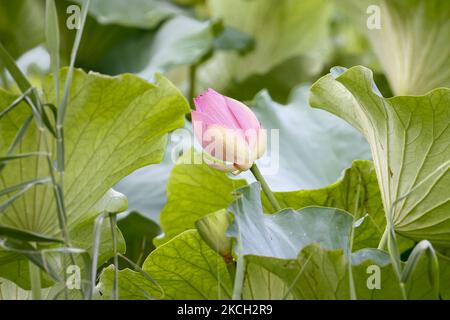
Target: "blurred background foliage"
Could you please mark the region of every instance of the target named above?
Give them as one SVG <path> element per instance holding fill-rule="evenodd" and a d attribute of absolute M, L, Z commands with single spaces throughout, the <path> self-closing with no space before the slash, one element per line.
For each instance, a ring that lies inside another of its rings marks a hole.
<path fill-rule="evenodd" d="M 88 15 L 75 65 L 85 70 L 110 75 L 132 73 L 154 83 L 156 73 L 162 73 L 178 87 L 191 104 L 193 97 L 209 87 L 247 103 L 254 110 L 265 129 L 279 129 L 279 146 L 269 144 L 266 154 L 258 163 L 272 189 L 282 191 L 323 188 L 337 181 L 355 159 L 371 159 L 370 147 L 362 135 L 341 119 L 309 105 L 309 86 L 336 66 L 347 68 L 357 65 L 366 66 L 374 72 L 375 88 L 385 97 L 397 95 L 422 95 L 437 87 L 450 87 L 450 47 L 447 42 L 450 31 L 450 1 L 445 0 L 91 0 Z M 196 144 L 191 140 L 185 142 L 177 131 L 171 134 L 163 162 L 141 168 L 126 177 L 114 187 L 128 198 L 128 212 L 120 217 L 117 225 L 120 230 L 119 249 L 127 259 L 120 261 L 120 269 L 136 265 L 143 268 L 144 260 L 164 238 L 152 242 L 164 230 L 169 237 L 168 224 L 183 228 L 190 227 L 186 220 L 228 206 L 234 185 L 244 182 L 226 179 L 229 189 L 220 191 L 213 174 L 204 175 L 204 181 L 185 184 L 177 182 L 193 179 L 191 166 L 184 173 L 182 164 L 174 168 L 174 158 L 180 155 L 180 144 L 187 150 Z M 0 0 L 0 41 L 36 87 L 41 87 L 45 75 L 50 74 L 50 58 L 45 43 L 45 0 Z M 12 281 L 25 289 L 30 284 L 26 260 L 0 252 L 0 298 L 28 298 L 31 293 L 15 286 Z M 60 52 L 61 64 L 67 66 L 77 30 L 67 27 L 83 0 L 56 0 L 61 38 Z M 73 231 L 74 245 L 91 250 L 93 225 L 86 223 L 78 224 Z M 99 263 L 105 266 L 111 263 L 111 238 L 106 227 L 102 229 Z M 18 91 L 10 76 L 0 63 L 0 86 L 11 91 Z M 373 5 L 380 10 L 380 28 L 369 28 L 367 24 L 373 12 Z M 60 287 L 42 290 L 43 297 L 53 297 Z M 183 195 L 196 204 L 192 208 L 176 196 Z M 279 157 L 276 169 L 269 166 L 272 155 Z M 112 99 L 121 94 L 119 90 L 110 87 Z M 107 205 L 110 198 L 107 193 L 99 205 Z M 51 285 L 51 280 L 47 276 L 43 278 L 43 286 Z M 111 191 L 120 201 L 127 202 L 121 194 Z M 245 173 L 239 176 L 251 182 L 253 178 Z M 209 194 L 204 192 L 207 184 L 214 185 Z M 187 121 L 184 130 L 192 132 L 191 123 Z M 195 234 L 185 234 L 187 238 L 197 239 Z M 95 206 L 92 216 L 102 211 Z M 205 198 L 204 212 L 199 212 Z M 211 203 L 218 207 L 211 211 Z M 85 189 L 86 193 L 98 191 Z M 344 70 L 332 69 L 338 73 Z"/>
<path fill-rule="evenodd" d="M 190 101 L 194 95 L 209 87 L 240 100 L 248 101 L 267 128 L 281 128 L 280 139 L 282 145 L 292 146 L 281 151 L 279 173 L 267 178 L 275 190 L 295 190 L 301 188 L 319 188 L 334 182 L 354 159 L 370 159 L 370 151 L 364 139 L 344 122 L 333 116 L 308 108 L 308 86 L 336 65 L 347 67 L 363 65 L 373 70 L 375 82 L 383 96 L 410 94 L 414 95 L 423 94 L 434 88 L 450 84 L 450 48 L 447 43 L 450 32 L 450 2 L 443 0 L 401 0 L 395 1 L 375 0 L 154 0 L 91 0 L 89 13 L 76 62 L 76 67 L 105 74 L 135 73 L 152 82 L 155 72 L 162 73 L 178 86 Z M 0 40 L 36 83 L 49 71 L 49 57 L 44 45 L 45 0 L 0 0 Z M 158 215 L 166 201 L 165 188 L 173 163 L 171 159 L 172 145 L 168 146 L 165 160 L 160 164 L 138 170 L 117 185 L 117 189 L 128 196 L 130 208 L 158 220 Z M 82 1 L 56 0 L 60 22 L 62 63 L 67 65 L 76 30 L 67 29 L 66 23 L 71 14 L 68 9 L 72 5 L 79 5 Z M 369 16 L 368 7 L 374 4 L 381 8 L 381 29 L 370 29 L 365 25 Z M 5 72 L 1 72 L 4 88 L 11 84 Z"/>

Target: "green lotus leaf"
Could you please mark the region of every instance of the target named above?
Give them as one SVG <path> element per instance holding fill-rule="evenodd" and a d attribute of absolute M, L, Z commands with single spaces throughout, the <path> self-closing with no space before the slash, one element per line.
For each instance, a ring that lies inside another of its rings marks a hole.
<path fill-rule="evenodd" d="M 237 190 L 238 196 L 228 210 L 234 214 L 234 221 L 227 232 L 237 241 L 236 250 L 250 265 L 255 264 L 274 274 L 286 284 L 279 287 L 278 296 L 283 295 L 285 299 L 291 296 L 298 299 L 399 299 L 403 297 L 399 279 L 393 269 L 389 255 L 385 252 L 377 249 L 364 249 L 353 252 L 353 247 L 355 243 L 354 232 L 358 227 L 354 222 L 354 217 L 344 211 L 333 208 L 319 207 L 309 207 L 296 211 L 288 209 L 274 214 L 264 214 L 260 200 L 260 185 L 255 183 Z M 405 279 L 406 297 L 414 299 L 423 298 L 438 298 L 434 280 L 430 273 L 435 272 L 426 255 L 421 255 L 417 265 L 410 269 L 410 276 Z"/>
<path fill-rule="evenodd" d="M 398 233 L 415 240 L 427 239 L 437 246 L 450 246 L 450 221 L 448 213 L 450 206 L 450 193 L 447 186 L 450 182 L 450 107 L 450 89 L 445 88 L 437 89 L 423 96 L 399 96 L 391 98 L 384 98 L 374 91 L 371 71 L 363 67 L 354 67 L 334 77 L 330 74 L 323 77 L 311 87 L 311 106 L 326 110 L 344 119 L 360 131 L 367 139 L 371 147 L 374 165 L 380 187 L 382 200 L 387 217 L 393 224 Z"/>
<path fill-rule="evenodd" d="M 222 258 L 205 244 L 196 230 L 189 230 L 179 235 L 156 249 L 148 256 L 143 265 L 142 269 L 153 281 L 145 277 L 141 273 L 126 269 L 119 271 L 119 298 L 124 299 L 148 299 L 152 298 L 175 299 L 230 299 L 232 287 L 231 280 Z M 107 299 L 112 288 L 114 268 L 110 266 L 104 270 L 101 276 L 99 289 Z"/>
<path fill-rule="evenodd" d="M 94 218 L 100 214 L 112 210 L 109 212 L 120 212 L 126 209 L 126 199 L 123 195 L 111 189 L 89 210 L 87 215 L 93 217 L 71 227 L 70 234 L 71 243 L 72 247 L 84 249 L 91 256 L 94 240 Z M 29 263 L 27 257 L 17 252 L 0 250 L 0 274 L 6 279 L 12 281 L 20 287 L 26 290 L 30 290 Z M 100 240 L 98 252 L 98 265 L 106 263 L 113 254 L 113 245 L 110 226 L 108 222 L 104 222 L 101 227 L 100 232 Z M 67 255 L 56 253 L 46 253 L 43 259 L 50 265 L 57 265 L 61 263 L 61 259 L 65 256 L 70 265 L 72 262 Z M 116 250 L 120 253 L 125 253 L 125 240 L 119 230 L 117 230 L 117 239 L 118 245 Z M 42 287 L 46 288 L 55 284 L 44 271 L 41 271 Z M 82 258 L 75 254 L 74 257 L 78 266 L 84 272 L 86 267 Z M 42 249 L 52 249 L 56 246 L 46 246 Z M 82 279 L 88 281 L 91 279 Z M 63 278 L 61 273 L 61 279 Z"/>
<path fill-rule="evenodd" d="M 171 172 L 167 186 L 167 192 L 168 200 L 161 213 L 160 218 L 160 223 L 164 233 L 164 237 L 160 239 L 155 239 L 155 244 L 159 245 L 165 242 L 174 236 L 186 230 L 195 228 L 195 222 L 204 215 L 226 208 L 233 201 L 232 191 L 245 184 L 245 180 L 233 180 L 228 178 L 226 174 L 201 163 L 200 154 L 192 151 L 188 151 L 181 157 Z"/>
<path fill-rule="evenodd" d="M 69 225 L 75 225 L 79 222 L 90 218 L 89 211 L 118 180 L 140 167 L 161 161 L 164 154 L 167 132 L 183 125 L 184 115 L 189 109 L 183 96 L 172 84 L 162 77 L 158 77 L 158 82 L 153 85 L 135 76 L 127 75 L 116 77 L 109 77 L 93 73 L 87 74 L 80 70 L 76 70 L 72 81 L 65 127 L 65 162 L 64 189 Z M 0 217 L 0 223 L 9 226 L 44 234 L 53 235 L 59 231 L 54 206 L 54 198 L 50 187 L 37 186 L 26 193 L 3 212 Z M 7 187 L 25 181 L 49 175 L 46 160 L 36 157 L 11 161 L 1 174 L 1 187 Z M 0 150 L 5 153 L 21 124 L 30 113 L 24 102 L 2 120 Z M 43 141 L 33 123 L 18 148 L 19 153 L 36 151 L 43 148 Z M 50 76 L 44 81 L 43 90 L 44 101 L 54 103 L 53 81 Z M 6 108 L 16 97 L 4 91 L 0 91 L 2 109 Z M 61 72 L 61 81 L 65 81 L 66 71 Z"/>
<path fill-rule="evenodd" d="M 65 164 L 64 183 L 65 203 L 67 211 L 69 232 L 73 235 L 84 224 L 83 230 L 87 232 L 93 225 L 93 219 L 100 213 L 106 211 L 120 212 L 126 209 L 126 199 L 114 192 L 115 198 L 104 194 L 119 180 L 140 167 L 161 161 L 164 154 L 167 132 L 183 125 L 184 114 L 188 112 L 188 106 L 182 94 L 166 79 L 159 77 L 156 84 L 151 84 L 135 76 L 128 74 L 116 77 L 109 77 L 92 73 L 87 74 L 80 70 L 76 70 L 73 77 L 65 126 Z M 52 189 L 48 184 L 31 188 L 4 210 L 0 215 L 0 225 L 54 237 L 59 235 L 59 226 Z M 48 165 L 44 157 L 34 157 L 10 161 L 0 174 L 1 189 L 49 175 Z M 26 103 L 22 103 L 2 118 L 0 129 L 0 153 L 5 154 L 25 120 L 31 113 Z M 33 121 L 15 152 L 24 153 L 44 150 L 44 139 L 39 133 Z M 45 102 L 54 104 L 53 80 L 49 77 L 44 80 L 42 95 Z M 0 104 L 3 111 L 18 97 L 0 89 Z M 11 255 L 2 251 L 1 256 L 5 255 L 5 268 L 13 267 L 16 262 L 8 259 Z M 87 250 L 92 243 L 85 242 L 89 238 L 85 232 L 80 245 Z M 67 70 L 62 70 L 60 80 L 65 81 Z M 26 276 L 15 277 L 27 283 Z M 2 203 L 7 199 L 7 195 L 3 195 L 0 199 Z M 50 151 L 54 152 L 54 145 L 50 144 Z"/>

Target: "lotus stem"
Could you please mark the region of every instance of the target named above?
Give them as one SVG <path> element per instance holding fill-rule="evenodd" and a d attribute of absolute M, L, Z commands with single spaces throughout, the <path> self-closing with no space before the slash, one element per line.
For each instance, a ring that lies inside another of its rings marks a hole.
<path fill-rule="evenodd" d="M 271 204 L 274 210 L 277 212 L 281 210 L 281 207 L 278 202 L 276 198 L 265 180 L 255 162 L 250 169 L 250 170 L 256 179 L 261 185 L 261 187 L 264 193 Z"/>

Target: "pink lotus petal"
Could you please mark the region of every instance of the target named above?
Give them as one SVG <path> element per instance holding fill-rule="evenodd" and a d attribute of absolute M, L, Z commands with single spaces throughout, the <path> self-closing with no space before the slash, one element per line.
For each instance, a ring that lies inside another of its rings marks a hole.
<path fill-rule="evenodd" d="M 198 111 L 192 111 L 191 114 L 194 134 L 202 146 L 204 148 L 207 143 L 204 139 L 204 135 L 205 133 L 208 129 L 208 127 L 215 124 L 215 122 L 208 114 L 202 113 Z"/>
<path fill-rule="evenodd" d="M 213 119 L 216 124 L 229 128 L 239 128 L 239 124 L 233 114 L 229 112 L 227 105 L 226 97 L 218 93 L 212 89 L 208 89 L 208 90 L 200 95 L 196 98 L 194 100 L 197 110 L 201 112 L 209 115 L 211 119 Z"/>
<path fill-rule="evenodd" d="M 245 130 L 249 129 L 253 129 L 257 130 L 260 128 L 260 124 L 257 118 L 250 108 L 238 101 L 232 98 L 226 97 L 227 105 L 228 108 L 233 115 L 237 122 L 240 128 Z"/>

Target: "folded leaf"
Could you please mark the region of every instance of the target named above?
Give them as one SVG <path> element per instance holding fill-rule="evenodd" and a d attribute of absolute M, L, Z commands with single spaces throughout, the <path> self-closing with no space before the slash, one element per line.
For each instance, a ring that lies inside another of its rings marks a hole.
<path fill-rule="evenodd" d="M 448 35 L 450 31 L 450 2 L 439 0 L 398 0 L 394 1 L 384 0 L 345 0 L 338 3 L 343 7 L 343 11 L 353 17 L 357 24 L 358 28 L 364 32 L 370 41 L 373 49 L 378 58 L 396 95 L 419 94 L 424 94 L 433 89 L 444 86 L 450 87 L 450 48 L 448 44 Z M 370 21 L 377 21 L 375 15 L 379 15 L 380 25 L 369 28 Z M 377 7 L 379 11 L 372 9 Z"/>
<path fill-rule="evenodd" d="M 236 250 L 239 254 L 246 255 L 252 254 L 254 255 L 274 257 L 285 259 L 293 259 L 303 247 L 313 242 L 320 242 L 325 249 L 345 248 L 346 253 L 350 248 L 346 247 L 352 226 L 353 218 L 348 213 L 334 208 L 314 207 L 305 208 L 297 212 L 291 209 L 286 209 L 274 214 L 263 214 L 260 195 L 262 191 L 258 182 L 235 190 L 237 198 L 228 209 L 234 216 L 234 220 L 227 233 L 237 240 Z"/>
<path fill-rule="evenodd" d="M 335 78 L 331 75 L 326 75 L 311 87 L 311 105 L 328 111 L 344 119 L 360 131 L 366 138 L 370 144 L 385 211 L 393 223 L 397 232 L 415 240 L 426 239 L 439 246 L 450 246 L 450 219 L 448 213 L 450 206 L 450 193 L 448 187 L 450 180 L 450 89 L 444 88 L 435 90 L 424 96 L 401 96 L 385 99 L 372 90 L 372 72 L 364 67 L 353 67 Z"/>

